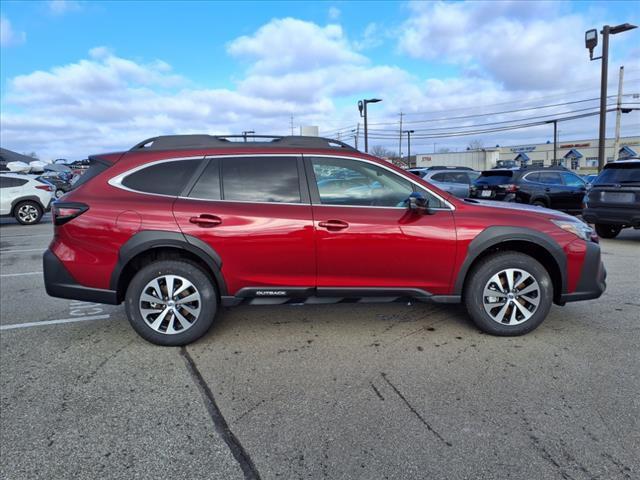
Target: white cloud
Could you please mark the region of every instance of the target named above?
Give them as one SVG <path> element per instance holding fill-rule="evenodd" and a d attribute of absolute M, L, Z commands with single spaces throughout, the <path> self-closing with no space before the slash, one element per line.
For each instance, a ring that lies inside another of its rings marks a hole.
<path fill-rule="evenodd" d="M 362 64 L 367 62 L 366 58 L 352 50 L 340 25 L 332 24 L 322 27 L 314 23 L 291 18 L 273 20 L 258 29 L 253 35 L 239 37 L 228 45 L 228 52 L 233 56 L 256 62 L 252 64 L 251 70 L 258 73 L 280 74 L 295 71 L 308 71 L 327 66 L 343 64 Z"/>
<path fill-rule="evenodd" d="M 82 8 L 80 2 L 73 0 L 50 0 L 48 3 L 49 11 L 54 15 L 63 15 L 67 13 L 80 10 Z"/>
<path fill-rule="evenodd" d="M 554 4 L 542 2 L 462 2 L 450 3 L 411 3 L 412 16 L 404 24 L 399 42 L 399 49 L 412 57 L 474 67 L 512 90 L 556 87 L 567 81 L 567 76 L 582 77 L 593 74 L 594 70 L 585 60 L 583 36 L 587 26 L 582 17 L 577 15 L 559 15 Z"/>
<path fill-rule="evenodd" d="M 26 41 L 26 32 L 15 31 L 9 19 L 4 16 L 0 16 L 0 46 L 5 47 L 19 45 Z"/>

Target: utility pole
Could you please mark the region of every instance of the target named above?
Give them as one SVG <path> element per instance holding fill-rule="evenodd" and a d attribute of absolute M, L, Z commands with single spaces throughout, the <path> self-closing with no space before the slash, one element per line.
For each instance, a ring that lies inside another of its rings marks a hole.
<path fill-rule="evenodd" d="M 359 137 L 360 125 L 358 121 L 355 136 L 355 149 L 358 150 L 358 141 Z"/>
<path fill-rule="evenodd" d="M 624 66 L 621 66 L 619 70 L 619 77 L 618 92 L 617 103 L 616 116 L 615 137 L 613 149 L 613 162 L 618 160 L 620 137 L 620 132 L 622 109 L 623 84 L 624 70 Z"/>
<path fill-rule="evenodd" d="M 399 117 L 400 117 L 399 122 L 399 160 L 402 161 L 402 137 L 403 129 L 402 131 L 403 123 L 403 112 L 400 112 Z"/>

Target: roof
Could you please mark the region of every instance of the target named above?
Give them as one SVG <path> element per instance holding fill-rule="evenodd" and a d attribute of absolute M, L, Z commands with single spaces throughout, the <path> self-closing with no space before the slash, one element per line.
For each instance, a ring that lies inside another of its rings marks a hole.
<path fill-rule="evenodd" d="M 519 152 L 517 156 L 516 156 L 514 160 L 524 160 L 525 162 L 530 160 L 530 157 L 524 152 Z"/>
<path fill-rule="evenodd" d="M 569 159 L 567 158 L 578 159 L 583 157 L 583 156 L 579 151 L 573 148 L 571 148 L 564 156 L 563 158 Z"/>
<path fill-rule="evenodd" d="M 32 161 L 38 160 L 38 159 L 25 155 L 3 148 L 0 148 L 0 160 L 7 162 L 19 161 L 27 163 L 27 164 Z"/>
<path fill-rule="evenodd" d="M 154 137 L 145 140 L 132 147 L 129 151 L 150 151 L 184 149 L 213 148 L 255 148 L 259 149 L 272 148 L 289 148 L 341 149 L 356 150 L 344 142 L 323 137 L 301 136 L 241 135 L 218 136 L 203 134 L 195 134 L 193 135 L 170 135 Z M 236 139 L 235 141 L 229 139 Z"/>
<path fill-rule="evenodd" d="M 638 155 L 635 151 L 628 146 L 626 146 L 626 145 L 619 149 L 619 159 L 622 155 L 623 158 L 633 157 L 637 157 Z"/>

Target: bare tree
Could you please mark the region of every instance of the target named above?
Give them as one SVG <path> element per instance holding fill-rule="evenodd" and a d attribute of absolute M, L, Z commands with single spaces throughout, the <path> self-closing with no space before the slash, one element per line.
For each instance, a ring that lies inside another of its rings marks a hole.
<path fill-rule="evenodd" d="M 29 153 L 23 152 L 23 155 L 28 156 L 37 160 L 39 159 L 39 158 L 36 152 L 33 151 Z"/>
<path fill-rule="evenodd" d="M 380 145 L 376 145 L 371 148 L 370 153 L 375 156 L 385 159 L 390 159 L 394 156 L 394 152 L 389 149 L 386 147 Z"/>
<path fill-rule="evenodd" d="M 451 151 L 450 148 L 446 147 L 440 147 L 442 148 L 438 148 L 437 153 L 449 153 Z"/>
<path fill-rule="evenodd" d="M 483 141 L 480 139 L 472 139 L 468 144 L 467 150 L 477 150 L 483 148 Z"/>

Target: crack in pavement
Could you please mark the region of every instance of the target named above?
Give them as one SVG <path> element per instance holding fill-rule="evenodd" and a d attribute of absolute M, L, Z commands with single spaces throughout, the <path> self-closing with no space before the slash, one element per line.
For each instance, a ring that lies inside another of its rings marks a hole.
<path fill-rule="evenodd" d="M 387 377 L 386 373 L 381 372 L 381 376 L 385 381 L 394 391 L 400 398 L 414 415 L 426 426 L 428 430 L 432 433 L 441 441 L 448 446 L 451 447 L 452 443 L 444 439 L 441 434 L 432 427 L 420 414 L 409 402 L 405 397 L 399 390 Z"/>
<path fill-rule="evenodd" d="M 186 365 L 188 371 L 202 395 L 207 410 L 212 420 L 215 429 L 227 445 L 243 472 L 246 480 L 260 480 L 260 476 L 258 471 L 251 458 L 238 439 L 230 429 L 227 422 L 216 403 L 214 396 L 210 388 L 202 376 L 186 347 L 182 346 L 180 349 L 180 355 L 184 358 Z"/>

